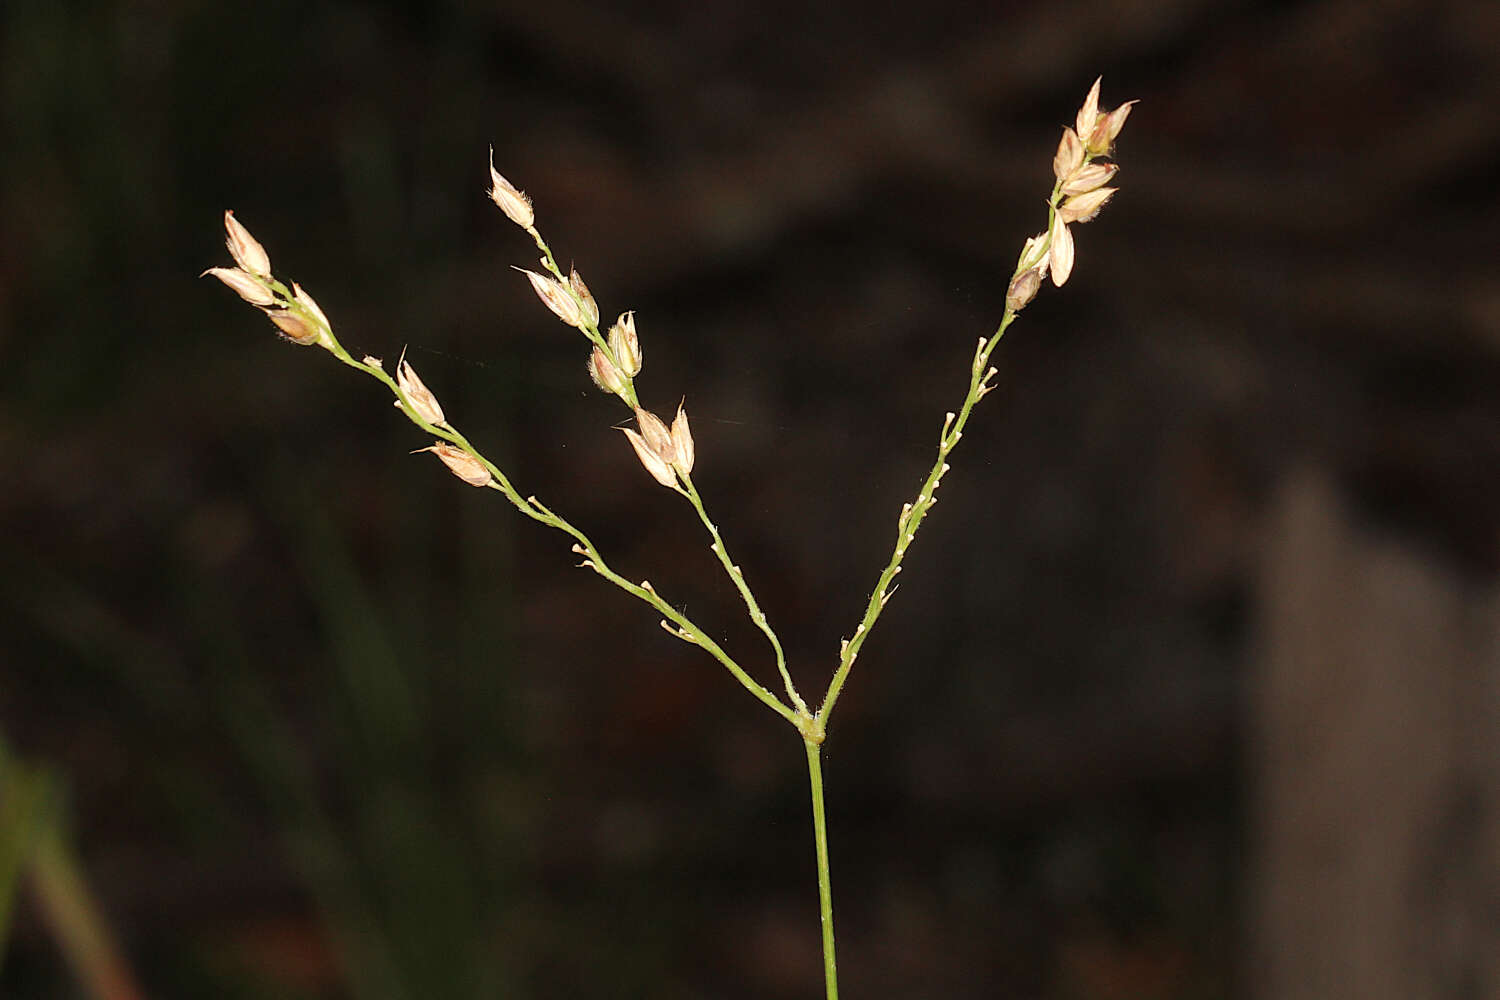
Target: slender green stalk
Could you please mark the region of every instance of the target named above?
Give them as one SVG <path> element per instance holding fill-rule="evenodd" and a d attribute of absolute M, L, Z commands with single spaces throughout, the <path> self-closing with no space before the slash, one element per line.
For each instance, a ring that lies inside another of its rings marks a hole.
<path fill-rule="evenodd" d="M 740 568 L 731 558 L 715 524 L 709 516 L 701 498 L 688 474 L 679 468 L 678 475 L 683 487 L 682 491 L 697 512 L 701 521 L 713 539 L 712 549 L 744 600 L 751 619 L 767 637 L 774 651 L 777 667 L 791 702 L 804 715 L 808 714 L 807 705 L 796 689 L 788 670 L 782 646 L 764 611 L 760 608 Z"/>
<path fill-rule="evenodd" d="M 821 744 L 811 739 L 804 740 L 808 763 L 814 827 L 826 995 L 827 1000 L 837 1000 L 838 992 L 832 905 L 832 894 L 828 854 L 828 841 L 820 754 Z"/>
<path fill-rule="evenodd" d="M 528 500 L 544 517 L 532 516 L 573 536 L 578 541 L 573 550 L 587 557 L 582 566 L 590 568 L 613 584 L 652 606 L 677 628 L 666 629 L 673 635 L 701 647 L 721 663 L 747 691 L 793 725 L 797 725 L 798 714 L 747 674 L 744 669 L 698 626 L 657 594 L 645 580 L 638 586 L 609 568 L 591 542 L 574 526 L 553 514 L 533 497 Z"/>
<path fill-rule="evenodd" d="M 1008 304 L 996 332 L 991 337 L 979 339 L 971 366 L 971 376 L 967 394 L 958 411 L 946 413 L 940 435 L 937 458 L 915 499 L 903 507 L 898 518 L 898 537 L 891 556 L 881 573 L 854 634 L 842 644 L 840 661 L 816 717 L 825 727 L 859 651 L 894 591 L 893 583 L 918 527 L 936 501 L 936 491 L 949 467 L 947 457 L 957 445 L 975 405 L 993 388 L 991 381 L 998 372 L 988 361 L 1019 310 Z M 1060 202 L 1062 183 L 1059 179 L 1049 196 L 1049 226 L 1047 238 L 1023 254 L 1010 278 L 1012 282 L 1035 262 L 1032 258 L 1045 253 L 1050 247 L 1051 224 Z"/>

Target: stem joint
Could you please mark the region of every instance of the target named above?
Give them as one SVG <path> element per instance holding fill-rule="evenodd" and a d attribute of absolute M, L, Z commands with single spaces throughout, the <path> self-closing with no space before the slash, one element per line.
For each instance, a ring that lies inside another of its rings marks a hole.
<path fill-rule="evenodd" d="M 806 743 L 812 746 L 821 746 L 827 736 L 821 713 L 815 715 L 803 707 L 798 710 L 794 719 L 794 724 Z"/>

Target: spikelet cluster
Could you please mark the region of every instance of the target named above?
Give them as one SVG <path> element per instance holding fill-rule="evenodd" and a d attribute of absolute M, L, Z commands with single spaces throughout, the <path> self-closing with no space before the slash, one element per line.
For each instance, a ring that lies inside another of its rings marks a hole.
<path fill-rule="evenodd" d="M 639 432 L 626 428 L 622 429 L 646 470 L 663 486 L 675 488 L 677 484 L 676 475 L 679 471 L 684 474 L 691 472 L 695 456 L 694 444 L 685 410 L 680 406 L 670 430 L 663 421 L 650 412 L 640 408 L 635 411 Z"/>
<path fill-rule="evenodd" d="M 230 212 L 225 212 L 226 245 L 237 266 L 209 268 L 203 275 L 213 275 L 250 304 L 262 310 L 285 338 L 299 345 L 320 345 L 348 363 L 355 364 L 334 337 L 330 321 L 313 298 L 294 281 L 289 287 L 272 276 L 268 252 Z M 406 359 L 404 350 L 397 364 L 394 385 L 399 394 L 394 405 L 422 424 L 451 431 L 440 402 Z M 489 486 L 494 480 L 486 464 L 471 452 L 445 441 L 441 441 L 418 451 L 434 453 L 457 477 L 474 486 Z M 380 359 L 366 356 L 358 365 L 384 376 Z"/>
<path fill-rule="evenodd" d="M 1034 297 L 1044 277 L 1050 276 L 1055 286 L 1061 287 L 1071 274 L 1074 262 L 1074 240 L 1071 226 L 1092 221 L 1118 190 L 1110 185 L 1118 170 L 1118 164 L 1106 161 L 1136 101 L 1129 101 L 1109 111 L 1098 107 L 1102 77 L 1095 81 L 1071 126 L 1065 126 L 1052 163 L 1056 180 L 1050 229 L 1029 239 L 1022 251 L 1017 274 L 1007 291 L 1006 308 L 1019 311 Z"/>
<path fill-rule="evenodd" d="M 312 296 L 294 282 L 288 287 L 273 277 L 268 252 L 234 216 L 232 210 L 224 213 L 227 247 L 237 266 L 231 268 L 217 267 L 206 270 L 202 275 L 213 275 L 248 303 L 262 310 L 285 338 L 299 345 L 316 344 L 331 349 L 335 343 L 329 321 Z"/>
<path fill-rule="evenodd" d="M 489 197 L 508 218 L 529 233 L 542 250 L 541 271 L 514 268 L 525 276 L 539 299 L 562 323 L 580 330 L 592 344 L 586 366 L 590 378 L 597 387 L 619 397 L 635 414 L 638 430 L 623 429 L 642 465 L 655 480 L 667 488 L 679 489 L 679 476 L 686 477 L 693 467 L 695 452 L 687 415 L 681 404 L 671 426 L 637 403 L 633 380 L 642 371 L 643 355 L 633 310 L 621 313 L 606 334 L 599 331 L 600 308 L 576 267 L 570 267 L 566 274 L 559 268 L 535 226 L 535 213 L 531 200 L 495 169 L 491 150 Z"/>

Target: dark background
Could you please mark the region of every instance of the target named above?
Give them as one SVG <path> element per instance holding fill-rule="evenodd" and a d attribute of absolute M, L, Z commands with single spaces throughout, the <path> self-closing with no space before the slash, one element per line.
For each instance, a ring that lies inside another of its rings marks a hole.
<path fill-rule="evenodd" d="M 1098 73 L 1105 107 L 1140 98 L 1119 145 L 1120 193 L 1097 221 L 1077 230 L 1077 268 L 1067 288 L 1045 287 L 997 351 L 998 388 L 981 406 L 835 717 L 825 753 L 842 976 L 848 997 L 1185 998 L 1302 995 L 1266 980 L 1267 778 L 1276 701 L 1258 697 L 1280 573 L 1316 573 L 1278 542 L 1278 497 L 1308 476 L 1337 501 L 1338 523 L 1386 540 L 1468 600 L 1483 601 L 1500 566 L 1500 284 L 1496 280 L 1497 14 L 1488 2 L 767 3 L 515 4 L 8 3 L 0 17 L 0 339 L 7 365 L 0 400 L 0 727 L 13 752 L 66 776 L 73 842 L 133 973 L 151 997 L 808 997 L 820 994 L 816 899 L 804 760 L 795 735 L 636 603 L 573 564 L 566 540 L 445 474 L 381 388 L 314 349 L 296 348 L 201 270 L 225 263 L 220 216 L 229 207 L 317 299 L 352 352 L 411 359 L 459 427 L 518 483 L 584 528 L 626 575 L 648 578 L 770 685 L 775 671 L 689 509 L 648 479 L 613 426 L 626 414 L 586 382 L 584 341 L 543 311 L 512 266 L 533 263 L 531 244 L 486 199 L 486 154 L 536 201 L 538 224 L 563 262 L 576 261 L 608 317 L 635 308 L 644 348 L 643 402 L 665 416 L 686 396 L 697 441 L 696 481 L 784 642 L 804 693 L 821 692 L 894 539 L 895 517 L 931 464 L 942 413 L 960 403 L 975 338 L 993 331 L 1020 243 L 1044 226 L 1052 147 Z M 51 999 L 76 989 L 33 896 L 24 894 L 0 972 L 0 996 Z M 1464 938 L 1433 997 L 1497 996 Z M 1370 634 L 1356 610 L 1327 628 Z M 1412 662 L 1437 683 L 1446 663 Z"/>

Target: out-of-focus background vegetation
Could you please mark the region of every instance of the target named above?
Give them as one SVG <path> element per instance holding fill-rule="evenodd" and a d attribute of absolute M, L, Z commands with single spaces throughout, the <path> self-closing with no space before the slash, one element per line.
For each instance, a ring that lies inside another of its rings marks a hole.
<path fill-rule="evenodd" d="M 896 514 L 929 466 L 943 411 L 961 399 L 974 340 L 994 327 L 1019 245 L 1042 226 L 1052 147 L 1097 73 L 1107 106 L 1140 97 L 1120 146 L 1120 195 L 1078 234 L 1076 275 L 1029 307 L 997 355 L 1001 370 L 852 680 L 826 750 L 843 980 L 850 997 L 973 998 L 1473 998 L 1500 996 L 1497 571 L 1500 567 L 1500 317 L 1496 11 L 1485 0 L 1059 3 L 207 3 L 8 0 L 0 14 L 0 475 L 0 927 L 6 1000 L 81 996 L 37 860 L 69 853 L 142 994 L 162 998 L 793 998 L 819 995 L 816 905 L 803 756 L 794 734 L 628 599 L 574 568 L 566 542 L 444 473 L 377 385 L 289 343 L 200 270 L 224 262 L 220 213 L 229 207 L 317 299 L 351 350 L 394 359 L 404 347 L 454 421 L 509 472 L 730 645 L 768 682 L 775 675 L 688 509 L 648 479 L 613 426 L 623 411 L 586 383 L 582 340 L 548 316 L 509 265 L 530 263 L 531 245 L 484 199 L 486 150 L 529 193 L 559 259 L 577 263 L 608 315 L 635 308 L 645 349 L 644 402 L 663 413 L 686 395 L 698 443 L 697 481 L 784 639 L 803 690 L 820 690 L 892 543 Z"/>

